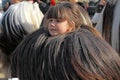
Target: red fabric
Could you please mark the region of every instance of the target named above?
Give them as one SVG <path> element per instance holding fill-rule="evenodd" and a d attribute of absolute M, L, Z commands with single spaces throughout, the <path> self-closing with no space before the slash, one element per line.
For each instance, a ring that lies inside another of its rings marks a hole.
<path fill-rule="evenodd" d="M 55 0 L 51 0 L 51 5 L 55 5 L 56 4 Z"/>

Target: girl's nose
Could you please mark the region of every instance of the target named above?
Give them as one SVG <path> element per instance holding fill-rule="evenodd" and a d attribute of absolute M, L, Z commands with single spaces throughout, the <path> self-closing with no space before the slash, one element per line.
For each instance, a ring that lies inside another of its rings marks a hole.
<path fill-rule="evenodd" d="M 55 25 L 56 23 L 56 21 L 55 20 L 51 20 L 50 23 L 51 25 Z"/>

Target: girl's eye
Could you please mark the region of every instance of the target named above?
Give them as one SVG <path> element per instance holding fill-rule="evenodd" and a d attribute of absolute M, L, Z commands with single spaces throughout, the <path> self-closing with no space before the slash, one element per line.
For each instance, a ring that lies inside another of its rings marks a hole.
<path fill-rule="evenodd" d="M 56 22 L 62 22 L 64 20 L 60 19 L 56 19 Z"/>
<path fill-rule="evenodd" d="M 58 19 L 56 19 L 56 22 L 60 22 L 60 20 Z"/>
<path fill-rule="evenodd" d="M 65 20 L 59 19 L 49 19 L 49 22 L 63 22 Z"/>
<path fill-rule="evenodd" d="M 52 22 L 53 20 L 54 19 L 50 19 L 49 22 Z"/>

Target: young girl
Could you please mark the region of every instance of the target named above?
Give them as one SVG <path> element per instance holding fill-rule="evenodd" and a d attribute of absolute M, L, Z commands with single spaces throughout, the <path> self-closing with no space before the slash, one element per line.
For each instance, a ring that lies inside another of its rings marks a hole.
<path fill-rule="evenodd" d="M 104 41 L 97 31 L 92 27 L 90 19 L 86 11 L 82 8 L 77 5 L 78 4 L 66 2 L 62 2 L 62 3 L 51 6 L 45 16 L 45 20 L 44 24 L 45 24 L 41 29 L 28 36 L 16 49 L 11 56 L 11 62 L 12 76 L 15 77 L 17 76 L 20 80 L 115 80 L 120 80 L 120 58 L 116 52 L 112 49 L 110 45 Z"/>
<path fill-rule="evenodd" d="M 50 7 L 50 8 L 46 14 L 45 18 L 43 22 L 45 22 L 44 25 L 48 26 L 47 28 L 51 35 L 53 36 L 66 33 L 73 31 L 79 28 L 79 26 L 84 25 L 90 25 L 88 26 L 93 27 L 91 23 L 91 21 L 88 15 L 84 9 L 77 5 L 73 7 L 72 6 L 70 10 L 68 7 L 69 6 L 64 6 L 65 5 L 61 6 L 57 6 L 57 8 L 55 8 L 56 6 L 54 7 Z M 64 3 L 64 1 L 63 1 L 59 3 Z M 69 11 L 72 9 L 74 11 Z M 64 15 L 63 13 L 64 11 Z"/>

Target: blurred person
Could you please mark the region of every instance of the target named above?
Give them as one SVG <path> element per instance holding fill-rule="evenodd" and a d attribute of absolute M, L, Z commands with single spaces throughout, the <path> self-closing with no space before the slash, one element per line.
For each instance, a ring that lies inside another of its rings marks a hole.
<path fill-rule="evenodd" d="M 119 8 L 120 10 L 120 0 L 108 0 L 107 4 L 105 6 L 102 11 L 99 15 L 98 17 L 99 17 L 97 24 L 96 23 L 96 28 L 102 35 L 107 42 L 120 54 L 120 19 L 119 15 L 120 13 Z"/>
<path fill-rule="evenodd" d="M 4 12 L 8 9 L 10 5 L 20 2 L 24 1 L 28 1 L 32 3 L 33 3 L 33 0 L 2 0 L 2 7 Z"/>
<path fill-rule="evenodd" d="M 39 7 L 43 14 L 45 14 L 49 8 L 50 4 L 50 2 L 49 2 L 46 0 L 47 1 L 37 0 L 33 0 L 33 1 L 38 3 L 39 5 Z"/>
<path fill-rule="evenodd" d="M 10 5 L 10 1 L 8 0 L 2 0 L 2 5 L 3 11 L 6 11 Z"/>
<path fill-rule="evenodd" d="M 11 57 L 11 64 L 12 76 L 15 77 L 17 76 L 20 80 L 115 80 L 120 80 L 120 58 L 113 48 L 105 41 L 94 27 L 93 27 L 89 17 L 87 13 L 83 8 L 79 6 L 74 3 L 67 2 L 64 2 L 51 6 L 45 15 L 45 21 L 46 27 L 44 24 L 42 28 L 31 34 L 22 41 L 12 54 Z"/>
<path fill-rule="evenodd" d="M 92 19 L 92 23 L 96 26 L 97 22 L 99 22 L 99 20 L 102 20 L 101 15 L 104 13 L 102 11 L 105 6 L 107 2 L 107 0 L 100 0 L 96 6 L 96 11 Z"/>

